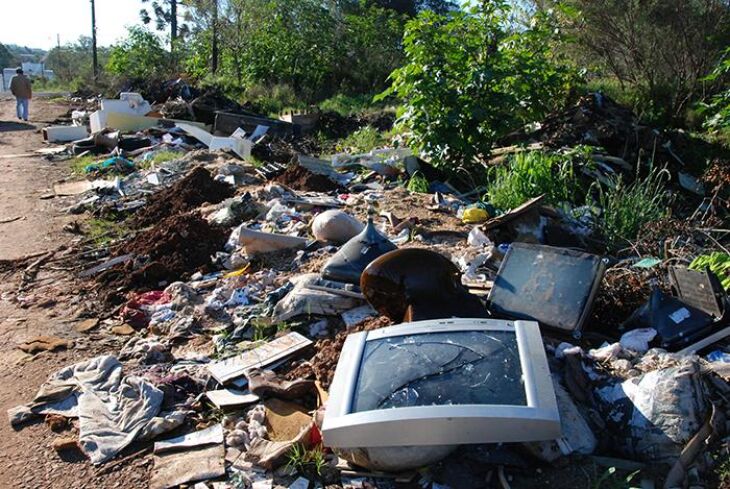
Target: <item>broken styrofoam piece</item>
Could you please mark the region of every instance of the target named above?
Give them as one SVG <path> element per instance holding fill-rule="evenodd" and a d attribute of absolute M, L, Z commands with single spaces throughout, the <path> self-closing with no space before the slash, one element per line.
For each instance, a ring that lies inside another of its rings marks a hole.
<path fill-rule="evenodd" d="M 295 331 L 275 339 L 258 347 L 244 352 L 239 355 L 217 362 L 208 365 L 208 369 L 213 377 L 220 383 L 224 384 L 244 375 L 249 369 L 266 367 L 311 345 L 313 342 Z"/>
<path fill-rule="evenodd" d="M 301 238 L 287 235 L 261 232 L 245 228 L 243 225 L 233 231 L 229 240 L 227 247 L 235 248 L 237 246 L 242 246 L 247 255 L 251 256 L 256 254 L 291 248 L 300 248 L 305 246 L 307 242 L 306 238 Z"/>
<path fill-rule="evenodd" d="M 328 210 L 317 215 L 312 222 L 312 233 L 318 241 L 327 242 L 332 242 L 341 244 L 347 242 L 362 231 L 364 227 L 362 223 L 344 211 L 338 210 Z"/>
<path fill-rule="evenodd" d="M 88 129 L 84 126 L 50 126 L 42 129 L 43 139 L 48 142 L 70 142 L 79 140 L 88 137 Z"/>
<path fill-rule="evenodd" d="M 224 440 L 223 428 L 220 423 L 209 428 L 155 443 L 153 451 L 157 454 L 182 449 L 214 444 L 221 444 Z"/>

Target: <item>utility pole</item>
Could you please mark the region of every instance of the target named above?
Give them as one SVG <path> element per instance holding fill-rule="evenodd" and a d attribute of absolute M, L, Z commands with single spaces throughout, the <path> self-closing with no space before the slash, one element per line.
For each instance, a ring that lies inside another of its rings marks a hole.
<path fill-rule="evenodd" d="M 213 10 L 212 31 L 213 35 L 212 42 L 212 73 L 215 74 L 218 68 L 218 60 L 219 56 L 218 47 L 218 0 L 213 0 Z"/>
<path fill-rule="evenodd" d="M 95 0 L 90 0 L 91 4 L 92 35 L 92 43 L 93 65 L 94 81 L 98 83 L 98 76 L 99 72 L 98 67 L 97 44 L 97 40 L 96 33 L 97 35 L 95 12 Z"/>
<path fill-rule="evenodd" d="M 171 41 L 172 49 L 174 50 L 177 38 L 178 33 L 177 14 L 177 0 L 170 0 L 170 11 L 171 33 Z"/>

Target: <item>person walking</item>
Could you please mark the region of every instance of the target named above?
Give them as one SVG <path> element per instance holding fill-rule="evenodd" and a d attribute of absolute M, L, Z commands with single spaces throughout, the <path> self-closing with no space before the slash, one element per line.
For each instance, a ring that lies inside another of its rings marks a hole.
<path fill-rule="evenodd" d="M 16 75 L 12 77 L 10 84 L 10 91 L 16 98 L 16 109 L 18 118 L 28 122 L 29 114 L 29 102 L 32 97 L 32 90 L 31 83 L 28 77 L 25 76 L 21 67 L 16 70 Z"/>

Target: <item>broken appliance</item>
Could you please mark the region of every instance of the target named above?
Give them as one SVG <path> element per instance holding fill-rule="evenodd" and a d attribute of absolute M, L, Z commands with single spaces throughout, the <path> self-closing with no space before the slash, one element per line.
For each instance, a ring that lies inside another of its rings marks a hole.
<path fill-rule="evenodd" d="M 555 395 L 538 324 L 530 321 L 511 321 L 484 319 L 449 319 L 415 322 L 349 335 L 341 353 L 332 385 L 322 428 L 325 446 L 340 449 L 359 449 L 382 447 L 445 447 L 465 444 L 551 440 L 562 436 Z"/>
<path fill-rule="evenodd" d="M 534 320 L 545 326 L 561 332 L 568 333 L 578 338 L 588 317 L 607 265 L 607 260 L 596 255 L 570 249 L 522 243 L 512 243 L 503 260 L 488 299 L 488 308 L 494 316 L 504 318 Z"/>

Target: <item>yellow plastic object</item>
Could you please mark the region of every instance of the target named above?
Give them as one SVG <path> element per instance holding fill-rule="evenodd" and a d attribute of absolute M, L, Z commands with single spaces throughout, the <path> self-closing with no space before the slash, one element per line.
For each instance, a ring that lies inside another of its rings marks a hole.
<path fill-rule="evenodd" d="M 464 211 L 462 219 L 464 223 L 471 224 L 476 224 L 484 222 L 490 217 L 488 212 L 481 208 L 475 207 L 473 208 L 469 208 Z"/>
<path fill-rule="evenodd" d="M 250 267 L 250 263 L 241 269 L 225 274 L 223 278 L 228 278 L 239 277 L 247 273 Z"/>

